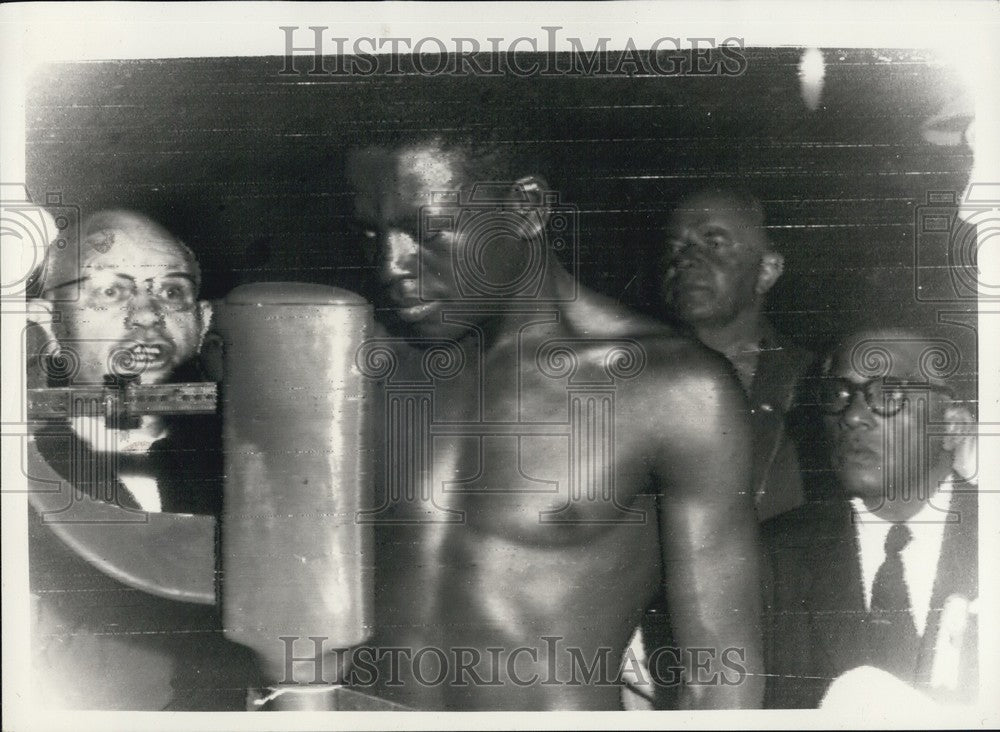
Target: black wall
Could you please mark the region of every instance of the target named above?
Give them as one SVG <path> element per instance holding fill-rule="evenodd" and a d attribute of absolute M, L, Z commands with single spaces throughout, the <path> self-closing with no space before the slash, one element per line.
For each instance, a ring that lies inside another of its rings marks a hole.
<path fill-rule="evenodd" d="M 770 299 L 775 324 L 810 345 L 877 312 L 914 310 L 914 214 L 932 190 L 963 190 L 972 165 L 967 147 L 937 148 L 920 139 L 920 125 L 954 92 L 956 80 L 924 52 L 826 49 L 826 86 L 820 108 L 810 113 L 800 98 L 797 69 L 801 49 L 747 49 L 745 71 L 740 76 L 600 76 L 472 78 L 415 75 L 359 77 L 281 75 L 282 58 L 162 60 L 50 65 L 34 76 L 28 98 L 28 184 L 37 201 L 53 191 L 86 214 L 107 206 L 139 208 L 161 221 L 193 246 L 206 268 L 208 296 L 219 296 L 238 283 L 269 279 L 293 279 L 357 287 L 363 270 L 349 226 L 350 204 L 342 174 L 344 150 L 370 127 L 436 129 L 501 120 L 514 130 L 506 143 L 534 161 L 565 202 L 579 207 L 581 275 L 590 286 L 643 308 L 653 303 L 648 281 L 659 231 L 673 203 L 693 186 L 735 180 L 753 187 L 764 201 L 773 235 L 786 254 L 787 270 Z"/>

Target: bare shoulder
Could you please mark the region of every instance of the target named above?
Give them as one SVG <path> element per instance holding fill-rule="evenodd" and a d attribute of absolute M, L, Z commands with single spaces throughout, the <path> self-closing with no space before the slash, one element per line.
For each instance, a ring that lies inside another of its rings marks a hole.
<path fill-rule="evenodd" d="M 608 352 L 610 359 L 617 358 L 632 367 L 627 379 L 621 381 L 622 396 L 634 395 L 637 399 L 659 405 L 660 410 L 677 401 L 678 406 L 709 393 L 730 399 L 742 397 L 742 391 L 731 365 L 724 357 L 668 324 L 640 313 L 602 296 L 589 293 L 575 304 L 570 316 L 570 323 L 575 333 L 585 339 L 594 339 L 594 352 Z M 616 366 L 613 359 L 608 365 Z"/>
<path fill-rule="evenodd" d="M 616 412 L 621 418 L 616 428 L 622 450 L 641 457 L 668 496 L 693 498 L 698 505 L 740 499 L 746 495 L 750 448 L 749 409 L 745 393 L 731 364 L 721 355 L 670 326 L 621 307 L 609 307 L 604 303 L 588 303 L 592 308 L 576 310 L 574 323 L 586 323 L 586 330 L 582 335 L 595 341 L 589 349 L 592 360 L 605 357 L 605 369 L 613 374 Z"/>
<path fill-rule="evenodd" d="M 672 333 L 667 335 L 647 335 L 639 340 L 645 353 L 646 365 L 642 375 L 621 389 L 622 405 L 630 407 L 635 418 L 663 434 L 682 434 L 684 444 L 693 445 L 702 433 L 709 439 L 716 439 L 720 433 L 730 431 L 748 417 L 748 407 L 745 394 L 731 365 L 724 357 L 692 339 Z"/>

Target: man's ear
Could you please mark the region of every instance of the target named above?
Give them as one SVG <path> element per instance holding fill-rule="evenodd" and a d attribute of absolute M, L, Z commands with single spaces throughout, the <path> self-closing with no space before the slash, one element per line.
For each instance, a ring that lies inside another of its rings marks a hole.
<path fill-rule="evenodd" d="M 970 483 L 978 484 L 978 468 L 977 439 L 974 433 L 975 425 L 971 412 L 964 406 L 954 405 L 946 408 L 945 412 L 946 434 L 943 439 L 943 448 L 951 454 L 952 466 L 953 471 Z"/>
<path fill-rule="evenodd" d="M 784 269 L 784 257 L 780 253 L 768 250 L 764 253 L 760 265 L 755 290 L 758 295 L 764 295 L 770 290 L 783 273 Z"/>
<path fill-rule="evenodd" d="M 956 404 L 946 407 L 944 414 L 946 433 L 943 439 L 945 449 L 953 452 L 957 450 L 970 440 L 974 439 L 970 432 L 975 422 L 970 410 L 962 405 Z"/>
<path fill-rule="evenodd" d="M 525 217 L 526 233 L 525 238 L 534 238 L 542 235 L 549 219 L 551 213 L 550 202 L 546 200 L 550 190 L 547 183 L 540 175 L 530 175 L 518 179 L 514 184 L 513 196 L 516 208 L 530 214 Z"/>
<path fill-rule="evenodd" d="M 207 300 L 200 300 L 198 304 L 201 319 L 198 346 L 198 351 L 200 351 L 205 337 L 211 325 L 213 310 L 211 302 Z"/>

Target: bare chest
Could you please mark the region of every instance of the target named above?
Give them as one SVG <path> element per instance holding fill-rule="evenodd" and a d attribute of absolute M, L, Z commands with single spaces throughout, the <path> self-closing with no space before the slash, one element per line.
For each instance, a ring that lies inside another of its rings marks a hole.
<path fill-rule="evenodd" d="M 375 416 L 384 439 L 379 458 L 380 500 L 374 514 L 380 521 L 458 525 L 530 544 L 576 543 L 618 524 L 644 525 L 654 520 L 645 509 L 634 506 L 638 495 L 650 489 L 648 473 L 621 391 L 620 378 L 607 368 L 605 357 L 578 346 L 578 353 L 542 342 L 531 349 L 515 348 L 485 356 L 473 344 L 453 343 L 437 353 L 412 354 L 407 367 L 383 383 Z"/>

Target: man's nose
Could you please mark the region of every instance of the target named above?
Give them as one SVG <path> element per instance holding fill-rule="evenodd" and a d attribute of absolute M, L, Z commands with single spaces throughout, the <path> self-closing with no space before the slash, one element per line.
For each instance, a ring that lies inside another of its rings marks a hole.
<path fill-rule="evenodd" d="M 703 240 L 694 233 L 685 233 L 684 235 L 677 238 L 675 246 L 673 259 L 675 266 L 683 268 L 691 265 L 703 259 L 708 252 L 708 248 Z"/>
<path fill-rule="evenodd" d="M 874 418 L 875 416 L 870 408 L 864 395 L 860 390 L 856 390 L 851 396 L 847 408 L 841 416 L 842 422 L 849 427 L 853 428 L 874 426 Z"/>
<path fill-rule="evenodd" d="M 126 318 L 127 324 L 137 327 L 152 327 L 162 322 L 162 313 L 159 302 L 152 296 L 144 292 L 139 292 L 129 300 Z"/>
<path fill-rule="evenodd" d="M 409 234 L 399 230 L 390 230 L 380 236 L 378 244 L 378 268 L 379 276 L 383 283 L 390 283 L 395 280 L 406 278 L 417 278 L 419 243 Z"/>

